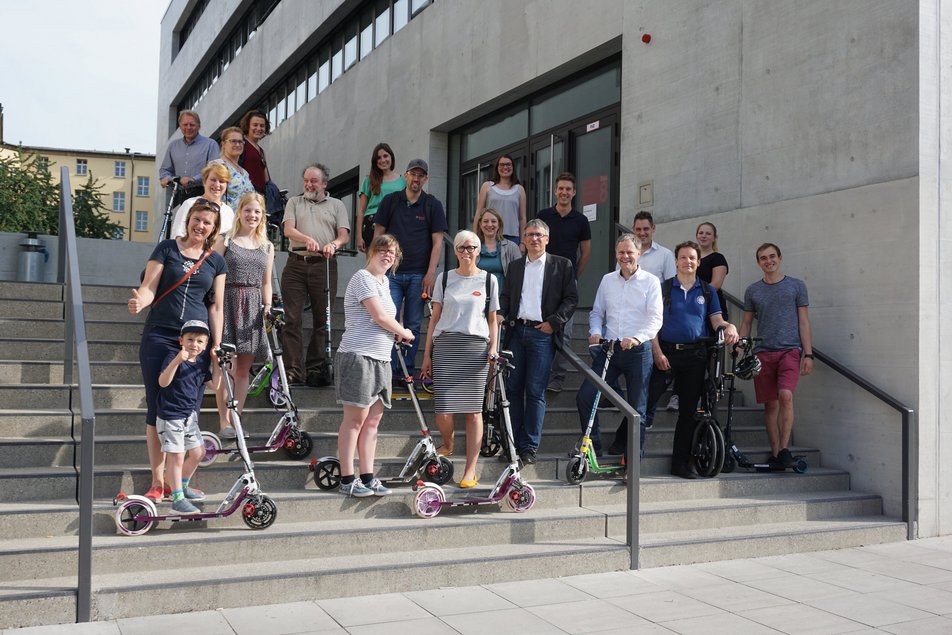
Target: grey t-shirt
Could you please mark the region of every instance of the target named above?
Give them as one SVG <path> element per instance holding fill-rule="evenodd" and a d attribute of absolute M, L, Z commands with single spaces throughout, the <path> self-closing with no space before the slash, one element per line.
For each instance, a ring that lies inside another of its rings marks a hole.
<path fill-rule="evenodd" d="M 394 340 L 394 335 L 376 323 L 362 302 L 367 299 L 375 296 L 383 306 L 386 313 L 391 316 L 396 316 L 396 308 L 390 294 L 388 278 L 381 282 L 365 269 L 361 269 L 354 274 L 348 284 L 344 295 L 345 328 L 338 351 L 350 352 L 383 361 L 390 361 Z"/>
<path fill-rule="evenodd" d="M 483 337 L 487 342 L 489 338 L 489 327 L 484 311 L 486 303 L 486 276 L 490 275 L 490 292 L 489 311 L 499 311 L 499 289 L 495 277 L 482 270 L 471 276 L 461 276 L 454 270 L 440 274 L 435 281 L 433 302 L 442 304 L 442 312 L 433 334 L 434 339 L 444 332 L 452 332 Z M 443 297 L 442 280 L 443 275 L 448 275 L 446 287 L 446 298 Z"/>
<path fill-rule="evenodd" d="M 754 312 L 757 319 L 757 336 L 764 339 L 755 346 L 755 351 L 778 351 L 801 347 L 798 314 L 798 308 L 809 306 L 807 290 L 804 281 L 788 276 L 776 283 L 767 285 L 762 279 L 750 285 L 745 292 L 744 310 Z"/>

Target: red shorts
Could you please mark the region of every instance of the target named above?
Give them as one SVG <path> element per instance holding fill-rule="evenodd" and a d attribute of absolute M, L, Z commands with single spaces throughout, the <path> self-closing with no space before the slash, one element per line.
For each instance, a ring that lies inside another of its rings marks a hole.
<path fill-rule="evenodd" d="M 753 379 L 757 402 L 761 404 L 778 400 L 780 390 L 794 391 L 798 381 L 800 370 L 800 350 L 795 348 L 781 351 L 763 351 L 756 353 L 762 365 L 761 372 Z"/>

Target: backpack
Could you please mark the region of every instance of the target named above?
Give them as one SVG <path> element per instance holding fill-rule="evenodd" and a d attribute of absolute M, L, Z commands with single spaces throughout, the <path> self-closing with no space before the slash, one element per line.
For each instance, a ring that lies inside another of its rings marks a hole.
<path fill-rule="evenodd" d="M 488 318 L 489 308 L 491 296 L 491 280 L 492 274 L 486 271 L 486 297 L 484 309 L 484 317 Z M 445 300 L 448 272 L 444 270 L 443 274 L 441 288 L 442 286 L 442 296 Z"/>

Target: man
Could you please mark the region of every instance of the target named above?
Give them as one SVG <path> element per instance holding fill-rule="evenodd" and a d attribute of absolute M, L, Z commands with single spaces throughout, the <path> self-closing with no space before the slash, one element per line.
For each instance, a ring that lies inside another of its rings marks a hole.
<path fill-rule="evenodd" d="M 707 344 L 700 340 L 708 335 L 706 321 L 715 331 L 723 326 L 726 345 L 734 344 L 738 338 L 737 328 L 723 319 L 718 298 L 713 288 L 697 278 L 696 271 L 700 258 L 700 248 L 694 241 L 679 243 L 675 250 L 677 275 L 662 283 L 663 313 L 663 324 L 652 346 L 655 366 L 649 388 L 649 402 L 656 402 L 666 387 L 669 373 L 677 383 L 681 398 L 672 451 L 671 474 L 687 479 L 695 479 L 696 475 L 690 465 L 690 450 L 696 407 L 703 390 L 707 361 Z"/>
<path fill-rule="evenodd" d="M 547 253 L 557 255 L 569 260 L 575 271 L 576 279 L 580 278 L 586 267 L 590 257 L 591 245 L 591 231 L 588 219 L 572 207 L 572 202 L 576 193 L 576 184 L 574 175 L 568 172 L 563 172 L 556 178 L 556 206 L 539 211 L 537 217 L 549 226 L 549 242 L 546 248 Z M 560 355 L 553 360 L 551 373 L 546 390 L 555 393 L 561 392 L 566 374 L 566 364 Z M 574 320 L 570 318 L 564 327 L 563 338 L 564 346 L 570 347 L 574 325 Z"/>
<path fill-rule="evenodd" d="M 674 277 L 676 273 L 675 261 L 673 252 L 653 240 L 656 229 L 652 214 L 647 211 L 641 211 L 635 215 L 633 231 L 641 243 L 641 252 L 639 258 L 639 267 L 656 276 L 661 281 Z M 646 429 L 651 429 L 657 403 L 649 402 L 646 407 L 644 423 Z M 678 410 L 678 396 L 673 390 L 667 408 L 671 410 Z M 616 437 L 616 440 L 609 452 L 622 453 L 624 445 L 618 445 L 620 438 Z M 627 439 L 627 426 L 620 440 Z M 650 381 L 650 373 L 646 380 Z"/>
<path fill-rule="evenodd" d="M 753 318 L 758 317 L 757 336 L 763 339 L 757 343 L 754 350 L 762 365 L 761 372 L 753 379 L 757 402 L 764 404 L 766 428 L 771 447 L 770 463 L 777 467 L 790 468 L 796 463 L 789 449 L 794 418 L 793 395 L 799 375 L 808 376 L 813 370 L 812 335 L 808 312 L 808 296 L 805 282 L 781 273 L 782 258 L 780 248 L 772 243 L 765 243 L 756 250 L 755 257 L 764 274 L 763 279 L 750 285 L 745 292 L 743 320 L 739 332 L 741 337 L 750 335 Z"/>
<path fill-rule="evenodd" d="M 432 296 L 437 267 L 442 256 L 443 234 L 448 228 L 443 205 L 435 196 L 425 193 L 423 188 L 428 179 L 428 164 L 420 158 L 410 161 L 405 172 L 406 190 L 389 194 L 381 200 L 375 218 L 375 238 L 387 232 L 397 239 L 403 252 L 403 258 L 397 272 L 389 272 L 390 291 L 399 317 L 402 309 L 403 325 L 414 333 L 414 338 L 410 346 L 406 348 L 404 358 L 408 372 L 413 375 L 424 303 L 423 292 L 428 298 Z M 392 362 L 392 369 L 394 377 L 403 375 L 394 351 Z"/>
<path fill-rule="evenodd" d="M 284 233 L 291 243 L 288 259 L 281 278 L 281 290 L 285 306 L 286 325 L 282 332 L 285 362 L 289 383 L 323 387 L 333 382 L 328 367 L 326 318 L 328 268 L 330 277 L 330 299 L 336 298 L 337 288 L 337 264 L 335 256 L 338 249 L 345 246 L 349 239 L 349 216 L 343 202 L 327 195 L 326 190 L 329 174 L 325 165 L 316 163 L 306 167 L 303 172 L 304 194 L 290 198 L 287 204 L 283 224 Z M 305 298 L 310 298 L 313 330 L 302 365 L 303 340 L 302 327 Z"/>
<path fill-rule="evenodd" d="M 624 234 L 616 241 L 615 252 L 618 269 L 607 274 L 601 280 L 589 318 L 589 345 L 597 345 L 602 338 L 618 341 L 604 379 L 611 384 L 624 375 L 627 388 L 626 401 L 639 413 L 642 427 L 641 452 L 643 457 L 645 439 L 644 426 L 648 379 L 651 374 L 652 360 L 652 341 L 662 326 L 662 303 L 660 281 L 639 266 L 640 243 L 633 234 Z M 595 398 L 596 386 L 585 380 L 577 394 L 576 401 L 583 432 L 587 425 Z M 597 414 L 590 437 L 596 456 L 601 455 L 602 446 Z M 600 347 L 594 355 L 592 370 L 600 375 L 605 365 L 606 352 Z M 623 443 L 620 453 L 625 453 Z"/>
<path fill-rule="evenodd" d="M 512 351 L 514 367 L 507 380 L 511 419 L 517 452 L 525 465 L 534 463 L 540 443 L 545 409 L 545 386 L 556 350 L 562 347 L 563 328 L 573 314 L 578 301 L 576 279 L 571 263 L 568 259 L 546 252 L 550 230 L 544 221 L 534 219 L 527 223 L 522 238 L 527 250 L 525 256 L 511 263 L 505 278 L 500 304 L 500 312 L 507 326 L 504 347 Z"/>
<path fill-rule="evenodd" d="M 201 124 L 199 116 L 195 111 L 185 110 L 179 114 L 178 125 L 183 137 L 170 141 L 165 156 L 159 170 L 160 185 L 165 188 L 171 184 L 173 177 L 178 176 L 181 187 L 175 205 L 188 198 L 201 195 L 203 191 L 202 184 L 201 171 L 209 161 L 220 157 L 219 145 L 213 140 L 199 134 Z"/>

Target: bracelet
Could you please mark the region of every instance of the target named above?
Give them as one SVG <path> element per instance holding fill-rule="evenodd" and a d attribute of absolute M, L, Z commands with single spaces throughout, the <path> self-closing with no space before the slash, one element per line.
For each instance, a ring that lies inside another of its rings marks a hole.
<path fill-rule="evenodd" d="M 804 353 L 803 358 L 807 359 L 814 360 L 814 354 L 810 353 L 809 354 L 805 354 Z"/>

